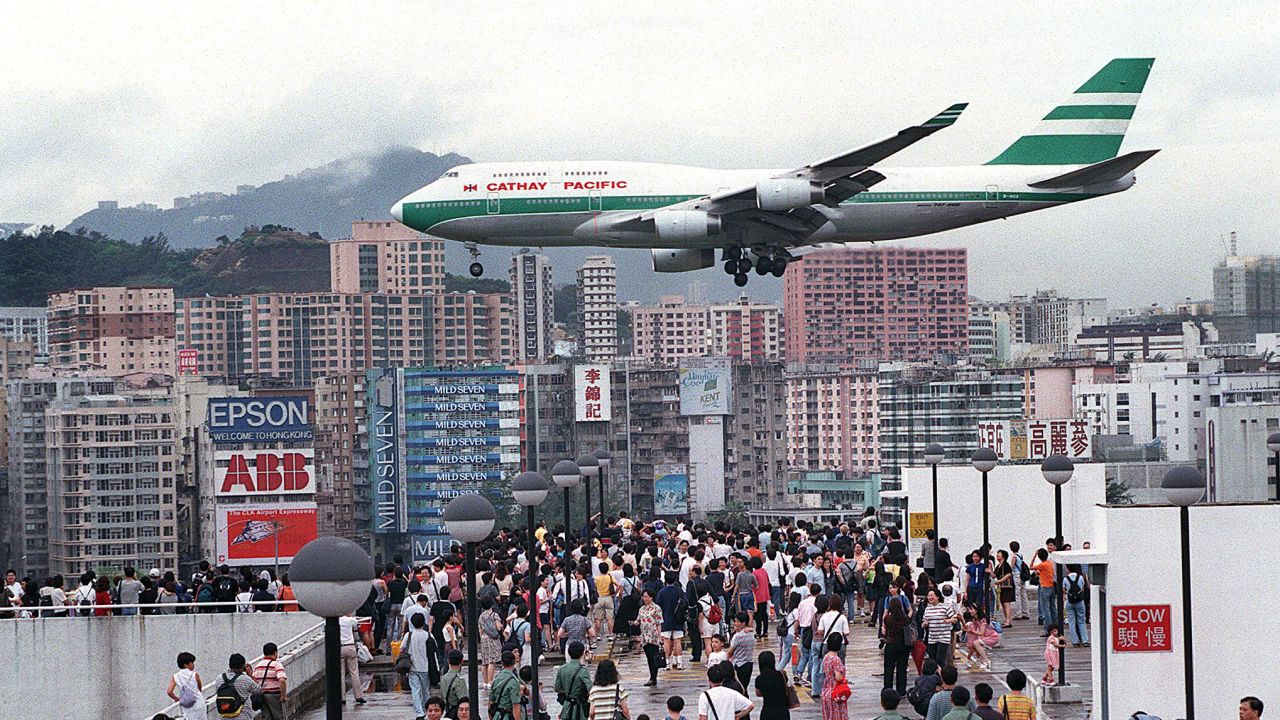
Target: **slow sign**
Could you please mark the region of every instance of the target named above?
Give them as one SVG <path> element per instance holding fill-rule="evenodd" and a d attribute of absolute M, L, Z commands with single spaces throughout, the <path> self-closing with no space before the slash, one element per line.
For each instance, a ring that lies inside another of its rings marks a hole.
<path fill-rule="evenodd" d="M 1171 605 L 1119 605 L 1111 607 L 1112 647 L 1113 652 L 1172 652 Z"/>

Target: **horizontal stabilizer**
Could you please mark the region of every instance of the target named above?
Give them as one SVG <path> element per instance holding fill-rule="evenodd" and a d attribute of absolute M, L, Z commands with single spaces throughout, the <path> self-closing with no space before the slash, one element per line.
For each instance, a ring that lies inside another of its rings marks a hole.
<path fill-rule="evenodd" d="M 1043 180 L 1029 183 L 1030 188 L 1049 189 L 1074 188 L 1115 181 L 1125 176 L 1156 154 L 1160 150 L 1148 150 L 1129 153 Z"/>

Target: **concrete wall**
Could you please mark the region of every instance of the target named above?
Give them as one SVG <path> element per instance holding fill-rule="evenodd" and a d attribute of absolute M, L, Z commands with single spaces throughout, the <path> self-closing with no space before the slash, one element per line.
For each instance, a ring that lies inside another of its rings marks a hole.
<path fill-rule="evenodd" d="M 1193 660 L 1197 716 L 1208 718 L 1232 717 L 1242 696 L 1255 695 L 1268 702 L 1275 698 L 1276 668 L 1280 666 L 1280 616 L 1270 612 L 1268 601 L 1280 595 L 1280 576 L 1269 570 L 1270 549 L 1280 542 L 1280 504 L 1195 505 L 1189 509 L 1192 587 Z M 1172 612 L 1172 653 L 1113 653 L 1109 612 L 1099 600 L 1103 595 L 1096 589 L 1093 606 L 1093 717 L 1108 720 L 1125 720 L 1138 709 L 1166 719 L 1185 717 L 1180 537 L 1177 507 L 1128 506 L 1100 508 L 1100 520 L 1104 525 L 1105 605 L 1169 604 Z M 1104 627 L 1107 635 L 1104 643 L 1097 632 Z"/>
<path fill-rule="evenodd" d="M 1023 556 L 1029 561 L 1034 553 L 1055 530 L 1054 489 L 1042 476 L 1039 464 L 998 466 L 988 474 L 990 539 L 994 549 L 1007 548 L 1011 540 L 1021 543 Z M 942 537 L 948 538 L 953 562 L 963 567 L 966 555 L 982 544 L 982 507 L 981 474 L 969 466 L 939 466 L 939 494 L 938 525 Z M 1063 488 L 1063 535 L 1077 549 L 1086 541 L 1097 543 L 1099 534 L 1094 525 L 1094 507 L 1105 502 L 1105 465 L 1092 463 L 1076 464 L 1074 476 Z M 909 498 L 909 512 L 931 512 L 932 490 L 930 468 L 904 468 L 903 487 Z M 912 543 L 913 552 L 919 546 L 919 541 Z"/>
<path fill-rule="evenodd" d="M 185 650 L 197 656 L 196 667 L 208 687 L 225 668 L 229 655 L 238 651 L 250 659 L 260 656 L 263 642 L 283 643 L 321 621 L 308 613 L 233 613 L 135 617 L 52 618 L 0 621 L 0 643 L 7 661 L 0 664 L 0 707 L 23 709 L 38 717 L 129 718 L 146 716 L 172 704 L 165 692 L 170 677 L 176 670 L 176 655 Z"/>

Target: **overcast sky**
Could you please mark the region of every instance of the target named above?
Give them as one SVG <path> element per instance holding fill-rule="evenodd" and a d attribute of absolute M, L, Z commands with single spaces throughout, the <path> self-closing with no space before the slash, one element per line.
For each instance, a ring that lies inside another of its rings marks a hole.
<path fill-rule="evenodd" d="M 40 3 L 5 3 L 0 35 L 0 221 L 64 224 L 103 198 L 170 205 L 173 196 L 263 182 L 338 158 L 402 143 L 435 152 L 455 151 L 477 160 L 577 158 L 647 160 L 729 167 L 789 167 L 854 147 L 925 119 L 955 101 L 972 103 L 957 124 L 893 158 L 899 165 L 968 164 L 987 161 L 1113 56 L 1153 56 L 1157 59 L 1123 149 L 1163 148 L 1127 193 L 914 241 L 969 247 L 973 292 L 990 297 L 1042 288 L 1107 297 L 1117 306 L 1211 295 L 1210 269 L 1229 230 L 1239 230 L 1241 252 L 1276 252 L 1280 153 L 1280 22 L 1274 3 L 1107 3 L 936 3 L 628 3 L 612 2 L 492 3 L 65 3 L 52 11 Z"/>

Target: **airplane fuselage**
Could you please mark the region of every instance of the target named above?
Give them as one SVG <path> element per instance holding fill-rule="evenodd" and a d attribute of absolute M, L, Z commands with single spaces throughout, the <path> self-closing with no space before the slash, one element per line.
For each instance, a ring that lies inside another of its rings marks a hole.
<path fill-rule="evenodd" d="M 722 247 L 740 241 L 725 233 L 681 241 L 664 240 L 655 232 L 622 231 L 609 227 L 611 217 L 660 208 L 752 184 L 780 174 L 777 169 L 723 170 L 653 163 L 592 161 L 568 162 L 477 163 L 459 166 L 397 203 L 392 214 L 412 228 L 447 239 L 491 245 L 674 248 Z M 1049 191 L 1029 187 L 1029 183 L 1064 172 L 1064 166 L 985 165 L 965 167 L 909 168 L 876 168 L 886 179 L 836 206 L 814 205 L 828 222 L 804 244 L 810 247 L 837 243 L 888 240 L 925 235 L 1121 191 L 1133 185 L 1133 174 L 1103 184 Z"/>

